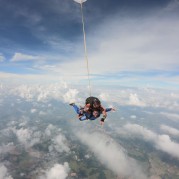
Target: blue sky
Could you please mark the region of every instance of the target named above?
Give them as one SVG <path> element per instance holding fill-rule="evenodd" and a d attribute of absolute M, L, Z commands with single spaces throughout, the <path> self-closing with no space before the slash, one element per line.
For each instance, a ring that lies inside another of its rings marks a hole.
<path fill-rule="evenodd" d="M 124 0 L 102 0 L 87 0 L 83 5 L 85 19 L 85 23 L 90 71 L 92 83 L 128 85 L 140 87 L 144 86 L 174 88 L 179 88 L 179 71 L 178 73 L 179 62 L 178 58 L 179 54 L 179 39 L 178 35 L 179 29 L 179 0 Z M 84 59 L 83 38 L 80 11 L 80 5 L 72 0 L 53 0 L 49 1 L 37 0 L 26 1 L 22 0 L 0 0 L 0 19 L 1 23 L 0 28 L 0 78 L 3 80 L 9 78 L 14 79 L 26 77 L 30 79 L 35 77 L 40 79 L 44 77 L 47 80 L 62 78 L 69 82 L 78 84 L 85 83 L 86 77 L 86 65 Z"/>

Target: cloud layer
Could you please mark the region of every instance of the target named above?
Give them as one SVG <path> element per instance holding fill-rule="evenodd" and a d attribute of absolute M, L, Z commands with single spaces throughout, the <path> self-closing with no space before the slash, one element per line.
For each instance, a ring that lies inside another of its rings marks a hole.
<path fill-rule="evenodd" d="M 140 138 L 144 140 L 153 144 L 156 149 L 160 150 L 169 154 L 170 155 L 179 159 L 179 144 L 171 140 L 171 138 L 167 135 L 161 135 L 157 134 L 146 128 L 142 126 L 135 124 L 126 124 L 124 127 L 125 130 L 134 137 Z"/>
<path fill-rule="evenodd" d="M 128 158 L 126 154 L 124 149 L 119 145 L 111 138 L 105 135 L 103 134 L 105 133 L 93 132 L 94 133 L 88 132 L 80 131 L 77 135 L 80 140 L 86 145 L 87 145 L 99 160 L 102 163 L 119 176 L 131 177 L 143 179 L 147 177 L 142 173 L 142 172 L 140 168 L 134 160 L 130 158 Z"/>
<path fill-rule="evenodd" d="M 175 128 L 165 125 L 161 125 L 160 128 L 161 130 L 169 134 L 177 137 L 178 136 L 179 138 L 179 130 Z"/>

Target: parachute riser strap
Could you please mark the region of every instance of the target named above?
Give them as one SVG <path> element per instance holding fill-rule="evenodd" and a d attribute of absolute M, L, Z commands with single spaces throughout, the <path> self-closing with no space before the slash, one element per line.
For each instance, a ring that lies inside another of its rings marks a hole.
<path fill-rule="evenodd" d="M 86 42 L 85 26 L 84 22 L 83 9 L 83 5 L 82 4 L 84 3 L 80 3 L 81 7 L 81 12 L 82 20 L 83 30 L 84 44 L 84 50 L 86 62 L 87 68 L 88 77 L 89 89 L 89 96 L 91 96 L 91 89 L 90 74 L 89 69 L 88 56 Z"/>

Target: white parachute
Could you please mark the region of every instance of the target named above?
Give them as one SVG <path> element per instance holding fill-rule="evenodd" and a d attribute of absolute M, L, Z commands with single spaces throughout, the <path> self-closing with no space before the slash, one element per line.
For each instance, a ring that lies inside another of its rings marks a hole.
<path fill-rule="evenodd" d="M 87 1 L 88 0 L 73 0 L 76 2 L 81 4 Z"/>

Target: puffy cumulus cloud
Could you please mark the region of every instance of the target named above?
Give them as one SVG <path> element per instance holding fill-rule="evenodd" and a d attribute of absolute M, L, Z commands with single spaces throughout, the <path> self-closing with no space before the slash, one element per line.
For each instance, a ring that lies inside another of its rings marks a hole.
<path fill-rule="evenodd" d="M 102 92 L 99 96 L 100 99 L 104 101 L 110 101 L 110 95 L 107 93 Z"/>
<path fill-rule="evenodd" d="M 75 100 L 77 93 L 78 95 L 78 90 L 76 89 L 69 89 L 67 88 L 67 84 L 63 81 L 62 81 L 58 83 L 42 84 L 26 84 L 20 85 L 22 84 L 16 85 L 3 85 L 2 89 L 0 89 L 0 92 L 2 92 L 2 96 L 5 95 L 3 96 L 11 95 L 22 98 L 28 101 L 49 102 L 48 101 L 52 99 L 59 100 L 63 102 L 67 102 L 72 99 L 73 100 Z M 35 108 L 31 110 L 32 113 L 35 112 Z"/>
<path fill-rule="evenodd" d="M 153 89 L 149 88 L 119 88 L 118 89 L 114 88 L 113 89 L 105 88 L 93 88 L 93 94 L 98 97 L 103 102 L 107 102 L 111 106 L 116 103 L 122 105 L 132 105 L 142 107 L 161 107 L 166 108 L 170 110 L 178 110 L 179 104 L 179 93 L 175 91 L 175 92 L 170 91 Z M 87 90 L 79 86 L 74 88 L 68 86 L 63 80 L 58 83 L 43 84 L 39 85 L 40 84 L 22 85 L 15 85 L 8 86 L 1 84 L 2 88 L 0 88 L 0 96 L 4 97 L 9 95 L 13 95 L 16 97 L 24 98 L 23 99 L 29 101 L 43 102 L 47 103 L 53 99 L 58 100 L 62 102 L 68 103 L 73 102 L 83 102 L 87 95 Z"/>
<path fill-rule="evenodd" d="M 44 57 L 36 56 L 29 55 L 20 53 L 15 53 L 11 60 L 13 62 L 29 61 L 45 60 L 44 59 Z"/>
<path fill-rule="evenodd" d="M 145 104 L 146 103 L 142 102 L 141 98 L 140 100 L 137 94 L 130 94 L 129 99 L 129 105 L 141 106 L 145 106 Z"/>
<path fill-rule="evenodd" d="M 32 131 L 28 129 L 20 128 L 18 131 L 17 129 L 13 131 L 15 132 L 18 139 L 22 144 L 26 145 L 30 142 L 27 142 L 31 139 L 32 133 Z"/>
<path fill-rule="evenodd" d="M 2 164 L 0 162 L 0 179 L 13 179 L 8 172 L 7 168 Z"/>
<path fill-rule="evenodd" d="M 131 119 L 135 119 L 138 118 L 134 115 L 131 115 L 130 117 Z"/>
<path fill-rule="evenodd" d="M 45 135 L 49 137 L 53 135 L 52 134 L 56 131 L 56 127 L 54 125 L 50 124 L 49 124 L 45 130 Z"/>
<path fill-rule="evenodd" d="M 168 126 L 166 125 L 161 125 L 160 128 L 161 130 L 171 135 L 175 136 L 179 136 L 179 130 L 176 129 Z"/>
<path fill-rule="evenodd" d="M 113 139 L 108 136 L 104 135 L 104 133 L 95 132 L 91 133 L 86 132 L 82 131 L 80 131 L 76 133 L 77 137 L 86 145 L 90 148 L 90 149 L 96 156 L 99 160 L 99 161 L 105 165 L 119 176 L 130 177 L 142 179 L 145 179 L 146 177 L 142 172 L 140 168 L 134 160 L 128 157 L 127 156 L 124 150 L 121 146 L 116 143 Z"/>
<path fill-rule="evenodd" d="M 45 133 L 44 133 L 46 137 L 50 138 L 52 142 L 50 146 L 49 147 L 49 151 L 51 152 L 55 150 L 56 151 L 61 153 L 62 152 L 68 152 L 66 153 L 70 152 L 69 144 L 66 138 L 62 133 L 62 130 L 51 124 L 49 124 L 45 130 Z"/>
<path fill-rule="evenodd" d="M 71 103 L 69 102 L 75 102 L 76 101 L 76 97 L 79 92 L 77 89 L 70 89 L 64 94 L 63 98 L 64 96 L 64 101 L 67 102 Z"/>
<path fill-rule="evenodd" d="M 179 144 L 172 141 L 168 135 L 159 135 L 148 129 L 142 126 L 135 124 L 126 124 L 123 128 L 127 133 L 133 135 L 131 136 L 136 137 L 144 139 L 145 141 L 153 143 L 156 149 L 160 150 L 169 154 L 170 155 L 179 159 Z"/>
<path fill-rule="evenodd" d="M 32 147 L 34 144 L 39 143 L 42 135 L 39 131 L 34 131 L 30 129 L 22 127 L 23 128 L 18 129 L 14 128 L 11 128 L 11 129 L 15 135 L 16 135 L 19 142 L 23 145 L 25 146 L 23 147 L 29 148 L 27 147 Z"/>
<path fill-rule="evenodd" d="M 32 110 L 31 108 L 31 113 L 34 113 L 38 110 L 34 108 Z"/>
<path fill-rule="evenodd" d="M 70 170 L 69 165 L 66 161 L 64 164 L 65 165 L 57 164 L 56 164 L 51 168 L 44 172 L 46 173 L 44 175 L 39 177 L 39 179 L 65 179 L 67 177 Z"/>
<path fill-rule="evenodd" d="M 27 121 L 26 121 L 19 123 L 19 127 L 25 127 L 27 125 Z"/>
<path fill-rule="evenodd" d="M 69 152 L 70 150 L 69 145 L 68 147 L 68 142 L 66 138 L 63 134 L 58 134 L 53 140 L 52 138 L 53 144 L 51 147 L 51 150 L 53 146 L 53 150 L 54 149 L 58 152 Z"/>
<path fill-rule="evenodd" d="M 108 88 L 98 89 L 100 95 L 99 97 L 106 100 L 106 102 L 113 104 L 117 103 L 117 104 L 121 105 L 125 106 L 124 105 L 128 106 L 131 105 L 141 107 L 148 107 L 159 108 L 157 107 L 167 108 L 167 110 L 176 111 L 174 110 L 178 111 L 179 103 L 179 94 L 177 91 L 167 90 L 160 90 L 152 88 L 130 88 L 126 87 L 126 88 L 119 87 L 118 89 L 114 88 L 112 88 L 109 90 Z"/>
<path fill-rule="evenodd" d="M 158 138 L 158 142 L 155 144 L 157 149 L 159 149 L 169 154 L 174 157 L 177 157 L 179 160 L 179 144 L 172 141 L 168 135 L 159 135 Z"/>

